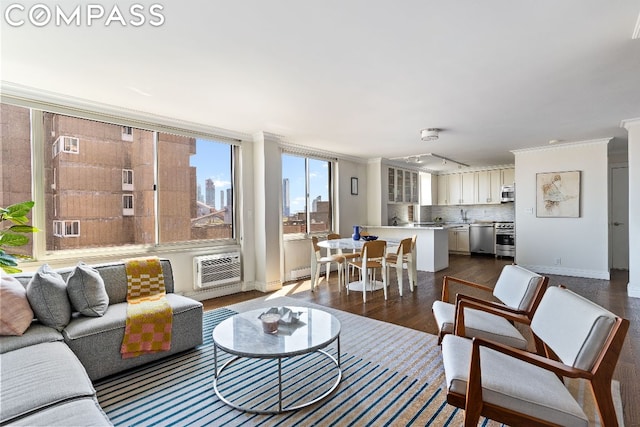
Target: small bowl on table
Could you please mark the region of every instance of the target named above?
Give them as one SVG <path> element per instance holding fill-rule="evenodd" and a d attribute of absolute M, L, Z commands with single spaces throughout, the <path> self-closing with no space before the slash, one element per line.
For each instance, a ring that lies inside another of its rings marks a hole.
<path fill-rule="evenodd" d="M 362 236 L 362 239 L 366 241 L 373 241 L 378 239 L 378 236 L 372 235 L 365 235 L 367 236 Z"/>

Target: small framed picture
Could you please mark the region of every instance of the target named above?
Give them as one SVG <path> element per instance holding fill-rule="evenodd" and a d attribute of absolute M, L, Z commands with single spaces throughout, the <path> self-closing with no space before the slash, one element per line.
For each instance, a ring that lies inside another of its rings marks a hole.
<path fill-rule="evenodd" d="M 351 195 L 358 195 L 358 178 L 356 177 L 351 177 Z"/>

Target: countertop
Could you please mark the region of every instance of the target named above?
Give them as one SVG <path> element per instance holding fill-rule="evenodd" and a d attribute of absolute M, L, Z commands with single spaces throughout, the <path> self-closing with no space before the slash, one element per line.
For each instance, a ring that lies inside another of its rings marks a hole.
<path fill-rule="evenodd" d="M 366 230 L 367 228 L 398 229 L 448 229 L 462 227 L 468 227 L 475 224 L 476 225 L 488 226 L 493 224 L 493 222 L 479 222 L 449 222 L 441 223 L 427 222 L 421 223 L 403 224 L 395 226 L 379 226 L 363 225 L 362 228 Z"/>
<path fill-rule="evenodd" d="M 451 228 L 451 226 L 446 224 L 437 225 L 433 224 L 429 225 L 425 224 L 402 224 L 404 225 L 390 226 L 376 226 L 366 225 L 362 226 L 363 229 L 376 228 L 381 229 L 379 228 L 386 229 L 435 229 L 440 230 L 444 229 Z"/>

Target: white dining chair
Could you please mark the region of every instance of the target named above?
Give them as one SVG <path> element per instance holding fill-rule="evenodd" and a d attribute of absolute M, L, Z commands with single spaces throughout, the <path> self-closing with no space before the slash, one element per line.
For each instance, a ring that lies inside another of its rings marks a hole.
<path fill-rule="evenodd" d="M 346 264 L 346 261 L 344 256 L 337 254 L 333 254 L 323 257 L 321 254 L 321 249 L 318 243 L 318 238 L 315 236 L 312 237 L 311 264 L 311 290 L 314 291 L 319 281 L 320 272 L 322 264 L 327 264 L 327 284 L 329 273 L 331 263 L 336 263 L 338 267 L 338 279 L 339 293 L 344 285 L 343 270 Z"/>
<path fill-rule="evenodd" d="M 335 254 L 342 255 L 345 259 L 345 263 L 349 263 L 347 262 L 358 259 L 361 257 L 361 253 L 355 249 L 350 253 L 345 253 L 342 249 L 338 249 Z M 342 238 L 338 233 L 331 233 L 327 235 L 327 240 L 334 240 Z M 345 265 L 345 282 L 347 282 L 350 275 L 348 274 L 350 273 L 348 265 Z M 327 264 L 327 279 L 328 281 L 329 268 L 330 264 Z M 331 256 L 331 250 L 327 248 L 327 256 Z"/>
<path fill-rule="evenodd" d="M 396 253 L 391 253 L 386 255 L 386 264 L 385 273 L 387 276 L 387 283 L 388 281 L 388 273 L 391 268 L 395 268 L 400 296 L 403 296 L 403 270 L 405 266 L 407 267 L 409 284 L 411 292 L 413 292 L 416 279 L 415 268 L 415 240 L 416 236 L 403 239 L 398 246 Z"/>

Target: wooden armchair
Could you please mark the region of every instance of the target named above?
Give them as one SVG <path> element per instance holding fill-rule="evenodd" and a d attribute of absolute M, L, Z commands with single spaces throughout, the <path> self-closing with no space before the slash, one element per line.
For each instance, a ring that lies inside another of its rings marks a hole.
<path fill-rule="evenodd" d="M 589 382 L 603 426 L 617 426 L 618 422 L 611 393 L 612 376 L 630 323 L 588 300 L 564 288 L 551 286 L 545 293 L 531 321 L 531 329 L 544 350 L 544 355 L 531 353 L 481 338 L 470 339 L 449 333 L 442 339 L 442 355 L 445 372 L 448 404 L 465 409 L 465 426 L 476 426 L 481 415 L 512 426 L 588 426 L 589 419 L 563 383 L 562 377 L 581 378 Z M 469 306 L 498 315 L 500 311 L 481 303 L 468 302 Z"/>
<path fill-rule="evenodd" d="M 446 276 L 443 281 L 442 300 L 433 302 L 432 310 L 439 329 L 439 341 L 441 342 L 444 335 L 453 332 L 457 326 L 460 336 L 484 338 L 503 343 L 521 349 L 527 349 L 528 341 L 511 322 L 516 321 L 528 325 L 543 295 L 548 283 L 548 278 L 516 265 L 506 265 L 503 269 L 494 288 L 462 279 Z M 449 302 L 450 294 L 449 285 L 456 283 L 475 289 L 479 289 L 491 293 L 499 302 L 490 302 L 473 296 L 461 294 L 456 295 L 455 305 Z M 484 311 L 464 308 L 465 301 L 485 302 L 495 309 L 511 315 L 510 320 Z M 456 325 L 456 315 L 457 311 L 464 311 L 465 321 L 463 325 Z"/>

